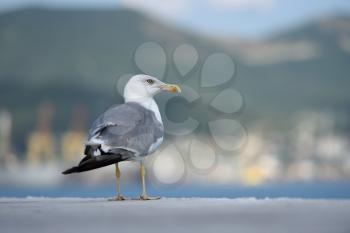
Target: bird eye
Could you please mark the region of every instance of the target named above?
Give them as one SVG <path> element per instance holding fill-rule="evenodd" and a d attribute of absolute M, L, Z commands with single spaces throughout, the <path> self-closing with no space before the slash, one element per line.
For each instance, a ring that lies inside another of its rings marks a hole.
<path fill-rule="evenodd" d="M 148 79 L 145 81 L 149 84 L 153 84 L 154 82 L 154 80 L 150 79 Z"/>

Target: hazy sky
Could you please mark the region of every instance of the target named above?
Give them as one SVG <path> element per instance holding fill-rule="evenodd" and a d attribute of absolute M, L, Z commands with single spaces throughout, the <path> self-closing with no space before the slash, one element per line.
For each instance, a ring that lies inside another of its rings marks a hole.
<path fill-rule="evenodd" d="M 186 27 L 193 30 L 221 35 L 259 36 L 295 25 L 317 17 L 332 15 L 339 13 L 345 13 L 350 15 L 350 0 L 146 0 L 41 0 L 0 0 L 0 10 L 5 11 L 32 6 L 41 6 L 53 8 L 111 8 L 126 7 L 145 12 L 153 16 L 163 18 L 178 25 Z"/>

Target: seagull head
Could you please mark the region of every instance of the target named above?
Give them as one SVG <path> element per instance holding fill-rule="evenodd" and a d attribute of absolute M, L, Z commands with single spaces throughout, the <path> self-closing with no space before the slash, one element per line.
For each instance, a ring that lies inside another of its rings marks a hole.
<path fill-rule="evenodd" d="M 147 98 L 151 98 L 162 91 L 166 91 L 174 93 L 178 92 L 182 92 L 179 86 L 174 84 L 168 84 L 161 81 L 154 77 L 147 75 L 141 74 L 131 77 L 130 79 L 127 83 L 124 89 L 124 98 L 126 102 L 131 101 L 142 98 L 142 99 Z"/>

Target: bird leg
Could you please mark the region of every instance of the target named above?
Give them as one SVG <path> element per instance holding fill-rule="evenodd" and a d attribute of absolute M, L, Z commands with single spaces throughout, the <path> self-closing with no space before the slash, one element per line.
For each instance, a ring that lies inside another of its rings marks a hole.
<path fill-rule="evenodd" d="M 140 163 L 140 171 L 142 186 L 142 193 L 140 197 L 140 200 L 157 200 L 161 198 L 159 197 L 152 197 L 148 196 L 146 190 L 145 175 L 146 173 L 145 168 L 142 160 Z"/>
<path fill-rule="evenodd" d="M 116 180 L 117 196 L 114 198 L 108 200 L 113 201 L 119 201 L 126 200 L 126 199 L 122 194 L 121 196 L 120 187 L 120 180 L 121 174 L 118 163 L 115 164 L 116 170 L 115 169 Z"/>

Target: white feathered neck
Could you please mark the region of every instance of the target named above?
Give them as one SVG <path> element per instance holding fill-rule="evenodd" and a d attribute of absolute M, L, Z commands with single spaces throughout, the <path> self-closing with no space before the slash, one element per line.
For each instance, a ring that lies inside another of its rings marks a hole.
<path fill-rule="evenodd" d="M 151 96 L 146 92 L 140 88 L 138 88 L 134 86 L 129 86 L 127 85 L 124 90 L 124 99 L 125 103 L 130 102 L 134 102 L 139 104 L 149 110 L 153 112 L 160 123 L 162 123 L 162 121 L 159 109 L 157 104 L 153 97 L 154 96 Z"/>

